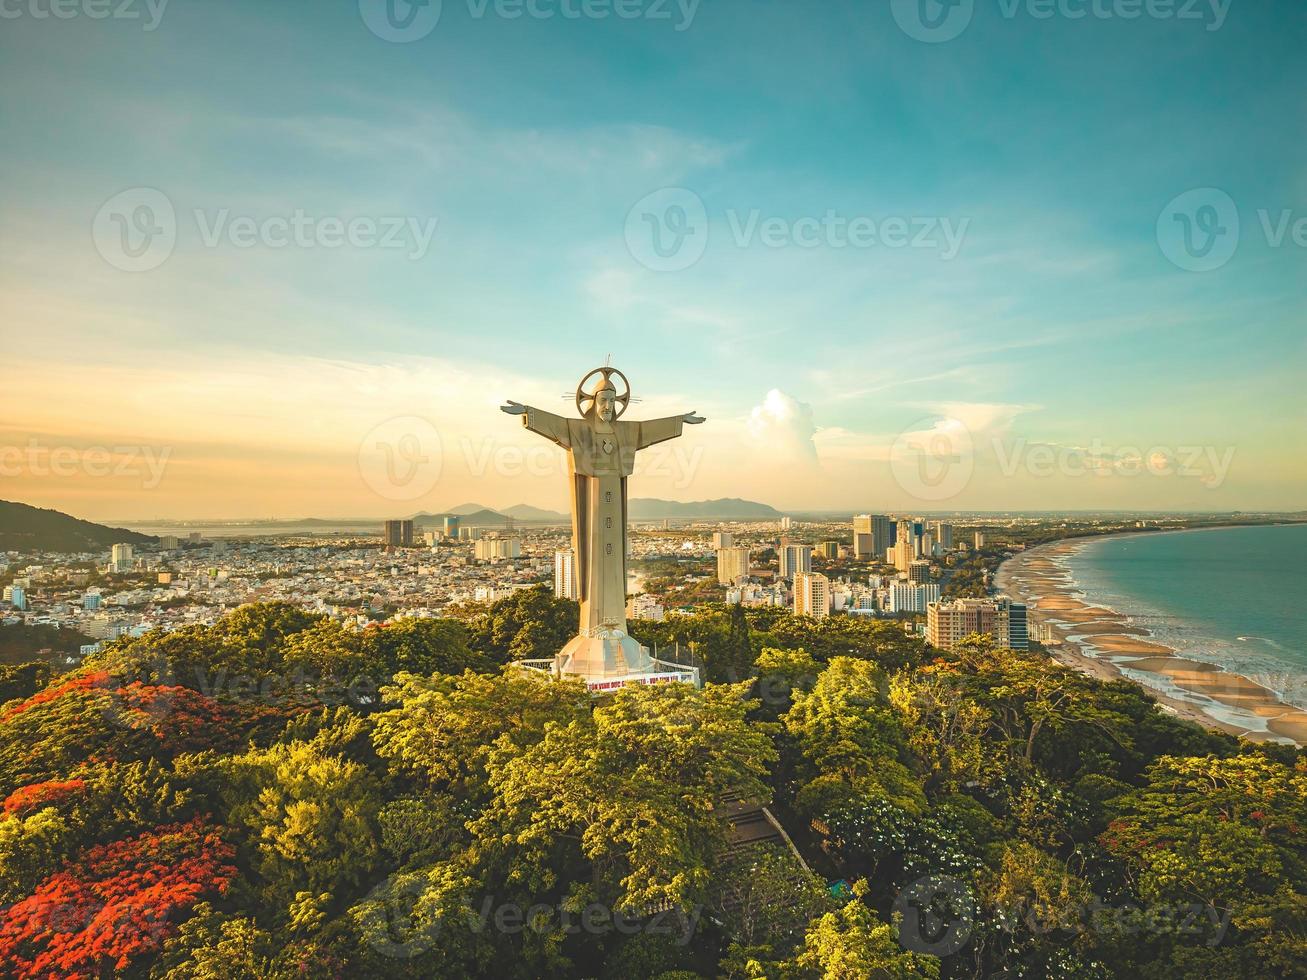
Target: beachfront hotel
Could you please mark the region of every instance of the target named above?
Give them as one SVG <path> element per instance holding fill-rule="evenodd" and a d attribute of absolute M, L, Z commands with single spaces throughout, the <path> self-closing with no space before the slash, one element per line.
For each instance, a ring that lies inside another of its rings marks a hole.
<path fill-rule="evenodd" d="M 1027 650 L 1029 646 L 1026 607 L 1004 596 L 993 598 L 961 598 L 949 601 L 932 602 L 927 605 L 927 641 L 938 649 L 951 650 L 962 639 L 973 634 L 989 635 L 997 645 L 1014 650 Z"/>

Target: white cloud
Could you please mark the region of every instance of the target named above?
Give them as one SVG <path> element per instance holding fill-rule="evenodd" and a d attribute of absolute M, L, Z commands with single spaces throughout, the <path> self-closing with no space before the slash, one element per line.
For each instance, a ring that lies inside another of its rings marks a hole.
<path fill-rule="evenodd" d="M 746 424 L 750 437 L 780 461 L 789 460 L 816 463 L 817 455 L 813 439 L 816 430 L 811 406 L 801 402 L 778 389 L 770 389 L 760 404 L 752 408 Z"/>

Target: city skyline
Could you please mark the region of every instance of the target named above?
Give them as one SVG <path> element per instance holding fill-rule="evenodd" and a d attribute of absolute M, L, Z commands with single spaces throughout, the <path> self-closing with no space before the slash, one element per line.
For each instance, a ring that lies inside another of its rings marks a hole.
<path fill-rule="evenodd" d="M 356 9 L 260 8 L 237 2 L 220 8 L 165 4 L 157 21 L 19 16 L 5 21 L 3 109 L 14 139 L 0 165 L 6 362 L 1 496 L 94 519 L 392 516 L 474 502 L 565 510 L 562 453 L 535 445 L 495 408 L 509 395 L 565 413 L 577 365 L 611 362 L 631 376 L 641 418 L 694 409 L 711 419 L 633 480 L 633 495 L 686 501 L 742 496 L 786 510 L 1297 510 L 1304 507 L 1302 202 L 1307 183 L 1293 126 L 1306 69 L 1292 56 L 1307 29 L 1307 12 L 1234 5 L 1200 21 L 979 12 L 959 36 L 939 44 L 913 37 L 887 10 L 843 3 L 815 11 L 776 6 L 670 5 L 671 19 L 506 18 L 448 3 L 429 37 L 391 44 Z M 1168 237 L 1196 191 L 1192 218 L 1229 199 L 1242 232 L 1236 251 L 1195 271 Z M 175 238 L 159 265 L 134 271 L 113 236 L 132 235 L 143 189 L 164 196 Z M 427 492 L 375 485 L 384 445 L 440 462 Z M 372 221 L 375 241 L 334 246 L 322 222 Z M 786 36 L 790 59 L 778 69 L 764 39 Z"/>

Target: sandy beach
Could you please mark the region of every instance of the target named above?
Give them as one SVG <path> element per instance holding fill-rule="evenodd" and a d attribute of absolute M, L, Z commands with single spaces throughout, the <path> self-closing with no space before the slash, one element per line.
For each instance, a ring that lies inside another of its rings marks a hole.
<path fill-rule="evenodd" d="M 1154 641 L 1147 629 L 1131 622 L 1129 616 L 1090 603 L 1062 561 L 1096 538 L 1079 538 L 1034 547 L 1002 564 L 995 575 L 995 588 L 1027 603 L 1032 640 L 1044 627 L 1051 636 L 1045 647 L 1056 660 L 1101 679 L 1129 678 L 1143 684 L 1158 701 L 1179 716 L 1249 739 L 1289 741 L 1307 745 L 1307 711 L 1282 701 L 1273 691 L 1216 665 L 1181 656 L 1174 649 Z"/>

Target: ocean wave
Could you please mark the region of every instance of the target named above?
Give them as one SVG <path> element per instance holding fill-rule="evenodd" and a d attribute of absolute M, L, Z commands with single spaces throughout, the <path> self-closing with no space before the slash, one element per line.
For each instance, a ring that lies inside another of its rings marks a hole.
<path fill-rule="evenodd" d="M 1238 636 L 1237 639 L 1244 642 L 1259 642 L 1264 643 L 1278 650 L 1283 651 L 1287 649 L 1271 638 L 1249 635 L 1251 636 Z"/>

